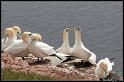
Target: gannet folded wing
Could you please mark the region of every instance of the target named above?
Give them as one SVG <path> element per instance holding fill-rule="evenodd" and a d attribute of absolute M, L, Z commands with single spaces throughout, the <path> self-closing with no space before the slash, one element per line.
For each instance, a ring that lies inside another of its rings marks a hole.
<path fill-rule="evenodd" d="M 9 53 L 13 56 L 18 57 L 19 56 L 23 57 L 26 56 L 26 53 L 28 56 L 29 52 L 27 49 L 27 44 L 24 44 L 22 40 L 18 40 L 18 41 L 14 43 L 8 47 L 4 50 L 5 53 Z"/>

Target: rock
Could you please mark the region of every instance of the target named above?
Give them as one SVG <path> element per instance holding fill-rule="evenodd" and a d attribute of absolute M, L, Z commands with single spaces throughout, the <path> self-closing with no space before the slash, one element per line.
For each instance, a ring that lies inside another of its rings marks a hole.
<path fill-rule="evenodd" d="M 5 66 L 4 62 L 1 62 L 1 63 L 2 68 L 6 67 Z"/>

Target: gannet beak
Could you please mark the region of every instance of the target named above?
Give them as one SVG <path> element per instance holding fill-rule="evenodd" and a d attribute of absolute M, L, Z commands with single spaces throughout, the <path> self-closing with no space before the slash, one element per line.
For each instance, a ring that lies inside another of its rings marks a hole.
<path fill-rule="evenodd" d="M 80 31 L 80 27 L 78 27 L 80 26 L 76 27 L 76 31 Z"/>
<path fill-rule="evenodd" d="M 41 42 L 41 39 L 38 40 Z"/>
<path fill-rule="evenodd" d="M 32 34 L 29 34 L 30 37 Z"/>
<path fill-rule="evenodd" d="M 21 33 L 17 32 L 17 38 L 21 39 L 19 38 L 21 38 Z"/>
<path fill-rule="evenodd" d="M 66 28 L 66 32 L 70 32 L 71 30 L 71 28 Z"/>
<path fill-rule="evenodd" d="M 106 75 L 106 71 L 107 70 L 103 69 L 105 73 L 105 77 Z"/>
<path fill-rule="evenodd" d="M 72 27 L 71 29 L 70 27 L 69 32 L 73 31 Z"/>
<path fill-rule="evenodd" d="M 4 43 L 6 41 L 8 34 L 5 36 Z"/>

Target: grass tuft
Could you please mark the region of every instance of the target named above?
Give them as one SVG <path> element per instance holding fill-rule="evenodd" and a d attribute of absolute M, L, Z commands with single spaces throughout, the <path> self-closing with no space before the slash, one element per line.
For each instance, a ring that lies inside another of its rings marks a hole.
<path fill-rule="evenodd" d="M 42 81 L 46 80 L 45 81 L 57 80 L 56 79 L 48 76 L 37 75 L 33 73 L 28 73 L 28 74 L 21 72 L 15 72 L 10 69 L 2 69 L 1 72 L 1 80 L 4 81 L 14 81 L 14 80 L 18 81 L 16 80 L 21 81 L 30 81 L 34 80 L 34 81 L 38 80 Z"/>

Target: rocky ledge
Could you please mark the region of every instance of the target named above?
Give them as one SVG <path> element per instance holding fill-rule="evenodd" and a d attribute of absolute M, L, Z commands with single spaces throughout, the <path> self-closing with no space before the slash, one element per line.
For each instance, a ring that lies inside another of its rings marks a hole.
<path fill-rule="evenodd" d="M 55 66 L 49 63 L 50 62 L 46 59 L 39 63 L 35 63 L 28 60 L 32 58 L 28 58 L 24 60 L 22 58 L 18 57 L 13 57 L 9 54 L 5 53 L 2 53 L 1 56 L 2 58 L 1 59 L 2 69 L 4 69 L 8 68 L 13 70 L 14 71 L 18 72 L 22 71 L 20 72 L 31 73 L 35 73 L 39 75 L 47 75 L 51 77 L 53 77 L 59 80 L 63 80 L 67 81 L 68 79 L 68 81 L 77 80 L 77 81 L 81 80 L 85 81 L 83 80 L 92 81 L 98 81 L 99 79 L 94 73 L 94 71 L 96 67 L 95 65 L 86 64 L 88 65 L 81 64 L 84 63 L 83 60 L 78 59 L 71 61 L 60 64 L 62 65 L 56 66 Z M 109 77 L 106 79 L 103 80 L 111 80 L 115 81 L 117 80 L 122 81 L 122 77 L 121 77 L 117 75 L 114 74 L 116 73 L 110 73 Z"/>

